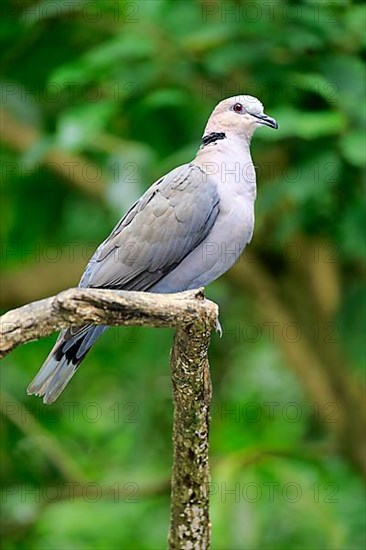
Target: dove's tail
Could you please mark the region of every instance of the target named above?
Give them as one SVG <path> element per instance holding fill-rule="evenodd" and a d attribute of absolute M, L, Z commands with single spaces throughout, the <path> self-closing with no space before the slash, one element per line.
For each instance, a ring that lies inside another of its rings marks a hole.
<path fill-rule="evenodd" d="M 29 385 L 27 389 L 28 394 L 35 394 L 43 397 L 43 401 L 48 404 L 54 402 L 59 396 L 98 337 L 106 330 L 107 326 L 84 326 L 75 332 L 69 329 L 62 331 L 54 346 L 37 375 Z"/>

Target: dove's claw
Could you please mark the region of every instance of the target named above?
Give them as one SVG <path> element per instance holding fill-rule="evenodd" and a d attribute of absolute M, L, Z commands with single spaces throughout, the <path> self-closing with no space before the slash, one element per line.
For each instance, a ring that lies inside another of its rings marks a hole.
<path fill-rule="evenodd" d="M 219 335 L 221 339 L 223 332 L 222 327 L 218 318 L 215 323 L 215 330 Z"/>

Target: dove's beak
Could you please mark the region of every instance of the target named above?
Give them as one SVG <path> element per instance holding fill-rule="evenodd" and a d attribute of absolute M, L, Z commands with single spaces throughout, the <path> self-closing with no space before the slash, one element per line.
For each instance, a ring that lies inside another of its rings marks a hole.
<path fill-rule="evenodd" d="M 258 121 L 261 124 L 271 127 L 271 128 L 278 129 L 278 125 L 277 121 L 273 118 L 266 115 L 267 114 L 258 115 L 254 115 L 252 114 Z"/>

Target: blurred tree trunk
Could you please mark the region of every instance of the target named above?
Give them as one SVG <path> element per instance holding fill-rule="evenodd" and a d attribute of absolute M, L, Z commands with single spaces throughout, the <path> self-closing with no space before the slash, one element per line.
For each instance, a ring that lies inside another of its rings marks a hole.
<path fill-rule="evenodd" d="M 366 474 L 366 452 L 365 445 L 366 421 L 363 390 L 346 364 L 341 347 L 336 338 L 329 339 L 329 330 L 337 326 L 331 319 L 337 307 L 336 275 L 329 263 L 317 262 L 316 267 L 306 260 L 306 254 L 302 254 L 305 263 L 297 262 L 294 266 L 285 265 L 277 277 L 272 276 L 270 265 L 256 258 L 252 252 L 250 261 L 241 260 L 233 267 L 228 276 L 236 285 L 252 295 L 263 321 L 271 324 L 275 341 L 286 359 L 286 363 L 294 372 L 311 403 L 316 409 L 316 417 L 326 430 L 334 435 L 341 453 L 364 475 Z M 286 338 L 284 327 L 297 326 L 301 331 L 301 337 L 295 341 Z M 308 243 L 301 241 L 301 252 L 307 251 Z M 317 268 L 318 272 L 310 274 L 308 270 Z M 318 331 L 314 335 L 314 326 Z"/>

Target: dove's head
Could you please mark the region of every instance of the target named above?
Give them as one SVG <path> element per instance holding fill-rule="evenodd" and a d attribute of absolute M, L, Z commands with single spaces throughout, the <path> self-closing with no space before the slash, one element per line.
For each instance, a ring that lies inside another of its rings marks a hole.
<path fill-rule="evenodd" d="M 239 95 L 221 101 L 216 107 L 209 118 L 204 135 L 207 135 L 214 132 L 223 132 L 228 135 L 243 137 L 250 139 L 257 127 L 264 125 L 277 129 L 278 127 L 276 120 L 268 116 L 264 112 L 263 105 L 257 98 L 247 95 Z"/>

